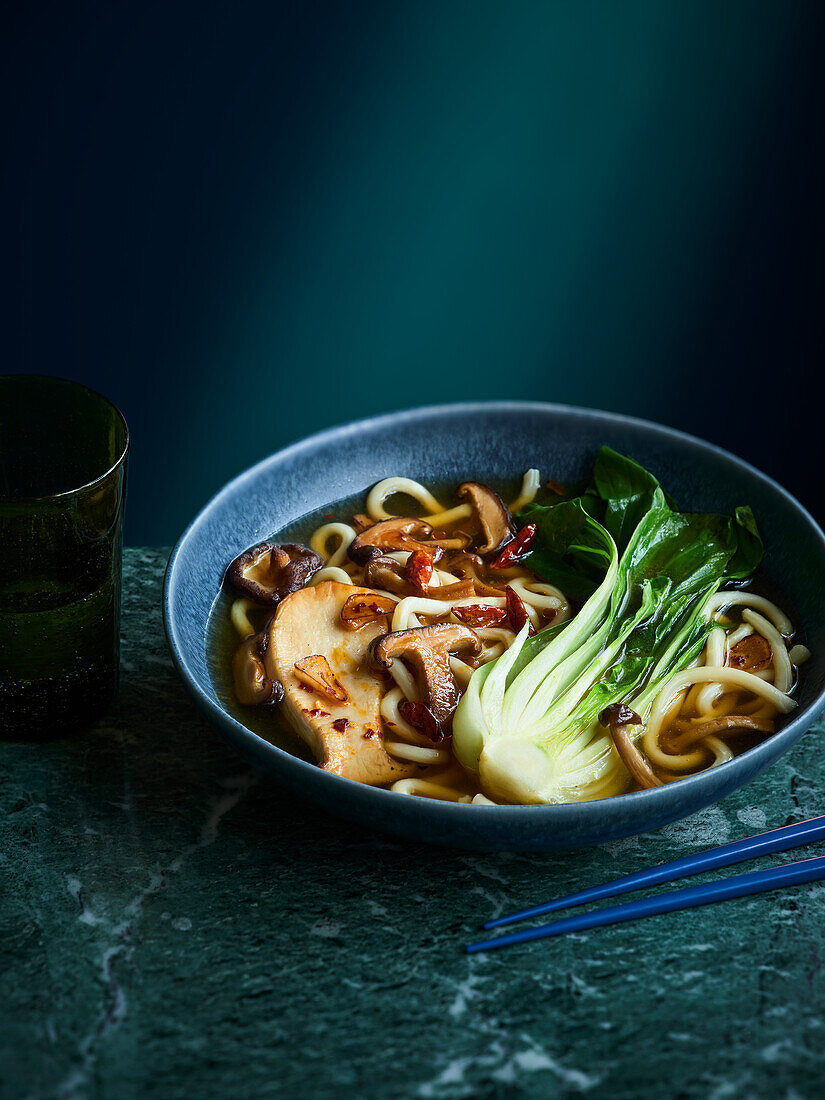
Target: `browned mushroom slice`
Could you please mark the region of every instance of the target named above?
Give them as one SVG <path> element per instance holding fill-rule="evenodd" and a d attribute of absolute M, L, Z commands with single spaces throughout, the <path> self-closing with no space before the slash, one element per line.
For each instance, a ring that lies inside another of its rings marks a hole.
<path fill-rule="evenodd" d="M 391 558 L 378 555 L 368 562 L 365 568 L 365 582 L 369 587 L 393 593 L 402 596 L 420 595 L 420 593 L 407 578 L 405 574 L 405 566 Z"/>
<path fill-rule="evenodd" d="M 377 639 L 371 645 L 371 656 L 374 664 L 381 669 L 389 669 L 396 657 L 410 666 L 416 677 L 425 705 L 443 730 L 448 729 L 459 698 L 449 661 L 451 654 L 464 654 L 475 657 L 480 656 L 482 645 L 476 634 L 469 627 L 459 624 L 435 624 L 396 632 Z"/>
<path fill-rule="evenodd" d="M 348 555 L 355 563 L 364 564 L 379 555 L 391 551 L 414 551 L 419 549 L 428 550 L 436 561 L 441 553 L 440 548 L 433 545 L 426 545 L 420 540 L 429 538 L 432 532 L 431 526 L 423 521 L 408 517 L 399 517 L 377 523 L 360 533 L 349 546 Z"/>
<path fill-rule="evenodd" d="M 379 556 L 369 561 L 365 568 L 365 583 L 372 588 L 389 592 L 399 596 L 420 596 L 425 593 L 428 599 L 451 601 L 469 597 L 475 594 L 473 580 L 462 580 L 449 585 L 423 588 L 414 583 L 410 576 L 409 561 L 413 558 L 412 554 L 406 565 L 400 563 L 389 557 Z M 417 576 L 423 579 L 420 571 Z"/>
<path fill-rule="evenodd" d="M 278 545 L 267 541 L 253 547 L 237 557 L 229 566 L 226 576 L 227 582 L 238 591 L 260 603 L 276 605 L 285 597 L 303 587 L 323 565 L 323 559 L 310 548 L 294 544 Z"/>
<path fill-rule="evenodd" d="M 348 701 L 347 692 L 333 672 L 325 655 L 315 654 L 302 659 L 294 663 L 295 674 L 298 679 L 314 690 L 323 694 L 335 702 L 344 703 Z"/>
<path fill-rule="evenodd" d="M 236 698 L 242 705 L 268 705 L 280 702 L 283 697 L 283 687 L 278 680 L 270 679 L 266 673 L 263 656 L 266 643 L 266 633 L 250 635 L 241 645 L 235 653 L 232 663 L 233 678 Z"/>
<path fill-rule="evenodd" d="M 357 630 L 366 625 L 377 622 L 381 617 L 391 621 L 396 604 L 391 598 L 374 593 L 366 593 L 360 590 L 347 599 L 341 611 L 341 621 L 346 630 Z"/>
<path fill-rule="evenodd" d="M 752 672 L 762 671 L 770 665 L 772 658 L 772 651 L 769 643 L 762 635 L 755 633 L 743 638 L 731 648 L 728 657 L 728 665 L 734 668 Z"/>
<path fill-rule="evenodd" d="M 642 724 L 641 718 L 628 705 L 617 703 L 604 709 L 600 714 L 598 720 L 601 725 L 610 730 L 617 750 L 632 777 L 644 788 L 653 788 L 663 785 L 662 781 L 654 772 L 633 741 L 628 732 L 628 726 Z"/>
<path fill-rule="evenodd" d="M 500 497 L 489 487 L 477 482 L 467 482 L 460 485 L 455 496 L 470 503 L 477 518 L 481 531 L 480 541 L 477 549 L 480 554 L 491 554 L 499 551 L 514 537 L 515 529 L 511 515 Z"/>
<path fill-rule="evenodd" d="M 472 579 L 468 578 L 448 585 L 442 585 L 437 587 L 429 588 L 427 592 L 427 598 L 435 600 L 450 601 L 450 602 L 472 597 L 476 594 L 475 585 Z"/>
<path fill-rule="evenodd" d="M 692 726 L 673 739 L 673 747 L 680 754 L 708 736 L 714 736 L 720 733 L 726 733 L 730 735 L 741 733 L 758 733 L 773 734 L 775 727 L 773 720 L 765 718 L 756 718 L 745 715 L 727 715 Z"/>
<path fill-rule="evenodd" d="M 504 598 L 504 587 L 493 587 L 485 581 L 486 571 L 485 563 L 478 554 L 463 552 L 449 554 L 439 565 L 444 571 L 452 573 L 464 579 L 471 579 L 474 583 L 474 594 L 488 598 Z"/>
<path fill-rule="evenodd" d="M 479 555 L 466 550 L 448 551 L 439 563 L 439 567 L 445 571 L 453 573 L 459 576 L 466 576 L 470 575 L 476 578 L 484 574 L 485 568 L 485 563 Z"/>

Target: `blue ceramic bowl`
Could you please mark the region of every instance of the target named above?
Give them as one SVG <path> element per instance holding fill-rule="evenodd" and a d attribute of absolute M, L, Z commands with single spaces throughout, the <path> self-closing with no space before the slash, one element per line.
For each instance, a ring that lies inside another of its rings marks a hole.
<path fill-rule="evenodd" d="M 186 687 L 205 716 L 247 759 L 292 788 L 346 818 L 411 839 L 471 848 L 541 848 L 581 845 L 650 830 L 718 801 L 773 763 L 797 741 L 825 705 L 825 536 L 805 510 L 774 481 L 721 449 L 665 427 L 609 413 L 542 404 L 501 402 L 419 409 L 380 417 L 323 432 L 277 453 L 233 480 L 209 503 L 186 530 L 171 556 L 165 581 L 163 614 L 170 648 Z M 780 732 L 725 765 L 659 788 L 591 802 L 555 806 L 497 807 L 448 804 L 371 788 L 328 773 L 257 736 L 225 710 L 212 681 L 206 649 L 207 622 L 227 564 L 244 549 L 317 508 L 366 489 L 389 474 L 407 475 L 427 483 L 513 479 L 533 465 L 564 484 L 586 476 L 602 443 L 629 454 L 652 470 L 685 510 L 730 512 L 737 504 L 750 503 L 767 540 L 766 571 L 778 585 L 814 656 L 804 667 L 798 708 Z"/>

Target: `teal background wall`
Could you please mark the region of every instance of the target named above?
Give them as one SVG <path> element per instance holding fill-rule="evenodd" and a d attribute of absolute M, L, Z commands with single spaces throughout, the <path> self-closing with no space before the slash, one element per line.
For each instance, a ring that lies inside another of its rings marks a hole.
<path fill-rule="evenodd" d="M 134 435 L 126 541 L 168 544 L 223 481 L 290 440 L 343 420 L 422 403 L 501 397 L 569 402 L 655 418 L 721 443 L 778 477 L 821 515 L 821 413 L 808 388 L 823 354 L 823 65 L 825 4 L 812 3 L 648 3 L 27 4 L 2 17 L 4 370 L 62 374 L 103 390 L 124 409 Z"/>

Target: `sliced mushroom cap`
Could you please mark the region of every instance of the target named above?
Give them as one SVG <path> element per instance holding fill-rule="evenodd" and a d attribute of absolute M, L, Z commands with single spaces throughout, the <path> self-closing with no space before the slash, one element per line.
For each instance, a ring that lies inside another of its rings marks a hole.
<path fill-rule="evenodd" d="M 475 482 L 466 482 L 459 486 L 456 495 L 459 499 L 466 500 L 471 504 L 481 529 L 481 541 L 476 549 L 481 554 L 491 554 L 499 551 L 514 537 L 515 527 L 509 511 L 497 493 L 485 485 Z"/>
<path fill-rule="evenodd" d="M 377 638 L 370 647 L 372 661 L 380 669 L 389 669 L 396 658 L 405 661 L 415 674 L 425 704 L 443 730 L 448 729 L 459 698 L 449 661 L 451 654 L 467 654 L 478 658 L 482 650 L 482 643 L 470 628 L 461 624 L 435 624 L 396 632 Z"/>
<path fill-rule="evenodd" d="M 488 598 L 503 598 L 505 581 L 501 581 L 501 587 L 497 587 L 489 583 L 487 579 L 487 566 L 478 554 L 466 552 L 449 553 L 440 565 L 443 570 L 454 574 L 464 579 L 472 579 L 474 586 L 474 594 Z"/>
<path fill-rule="evenodd" d="M 287 596 L 303 587 L 324 564 L 321 556 L 309 548 L 295 544 L 280 545 L 267 541 L 253 547 L 238 556 L 229 566 L 226 576 L 227 582 L 238 591 L 260 603 L 276 605 Z"/>
<path fill-rule="evenodd" d="M 663 785 L 661 779 L 657 776 L 632 739 L 628 731 L 629 726 L 642 724 L 642 720 L 636 712 L 623 703 L 616 703 L 604 709 L 600 714 L 598 719 L 600 724 L 611 732 L 615 746 L 623 762 L 634 779 L 644 788 L 651 788 Z"/>
<path fill-rule="evenodd" d="M 394 559 L 379 554 L 367 563 L 365 570 L 365 582 L 368 587 L 393 593 L 402 596 L 421 595 L 405 575 L 405 566 Z"/>
<path fill-rule="evenodd" d="M 348 555 L 356 563 L 363 564 L 388 551 L 413 551 L 425 548 L 437 560 L 441 553 L 440 547 L 419 541 L 431 537 L 432 527 L 422 520 L 408 517 L 399 517 L 376 523 L 357 536 L 349 546 Z"/>
<path fill-rule="evenodd" d="M 264 661 L 264 653 L 266 645 L 266 632 L 249 636 L 241 645 L 235 653 L 232 663 L 233 678 L 236 698 L 243 705 L 267 705 L 279 703 L 283 697 L 283 688 L 280 682 L 267 676 Z"/>

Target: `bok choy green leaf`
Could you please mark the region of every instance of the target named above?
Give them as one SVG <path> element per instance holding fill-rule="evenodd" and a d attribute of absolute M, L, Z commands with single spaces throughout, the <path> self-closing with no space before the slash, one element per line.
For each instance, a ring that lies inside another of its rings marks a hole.
<path fill-rule="evenodd" d="M 463 766 L 478 772 L 485 792 L 511 802 L 534 803 L 574 801 L 608 796 L 627 788 L 628 776 L 608 732 L 597 723 L 602 710 L 616 701 L 649 706 L 668 679 L 691 663 L 701 651 L 711 625 L 705 606 L 725 579 L 747 576 L 761 560 L 762 545 L 750 508 L 739 508 L 733 516 L 679 512 L 648 470 L 605 447 L 596 460 L 592 480 L 575 499 L 528 505 L 517 519 L 536 524 L 537 538 L 527 564 L 542 577 L 584 605 L 572 620 L 528 638 L 525 627 L 505 654 L 475 672 L 458 706 L 453 723 L 455 752 Z"/>

